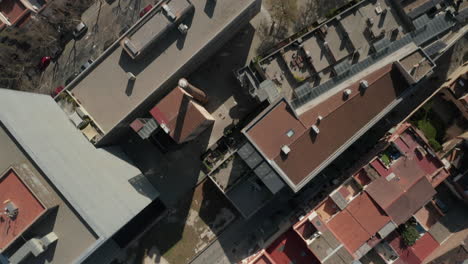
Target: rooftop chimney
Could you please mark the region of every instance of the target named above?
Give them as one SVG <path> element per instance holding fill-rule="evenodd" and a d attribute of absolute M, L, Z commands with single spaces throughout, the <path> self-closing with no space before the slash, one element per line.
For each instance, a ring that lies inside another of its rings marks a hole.
<path fill-rule="evenodd" d="M 315 125 L 312 125 L 311 128 L 314 132 L 315 134 L 319 134 L 320 132 L 319 128 Z"/>
<path fill-rule="evenodd" d="M 344 100 L 348 99 L 351 94 L 352 94 L 352 90 L 350 89 L 345 89 L 343 93 L 343 96 Z"/>
<path fill-rule="evenodd" d="M 281 149 L 281 151 L 284 155 L 288 155 L 288 154 L 291 150 L 287 145 L 283 145 Z"/>
<path fill-rule="evenodd" d="M 183 89 L 192 96 L 193 96 L 193 98 L 202 104 L 206 104 L 208 102 L 208 98 L 206 94 L 206 93 L 189 83 L 185 78 L 181 78 L 178 83 L 179 87 Z"/>

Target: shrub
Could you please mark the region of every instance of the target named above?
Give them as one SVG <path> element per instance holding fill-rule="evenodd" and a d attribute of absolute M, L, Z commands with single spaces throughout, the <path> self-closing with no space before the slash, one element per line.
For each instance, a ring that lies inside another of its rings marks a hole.
<path fill-rule="evenodd" d="M 427 120 L 420 120 L 417 122 L 417 126 L 419 130 L 420 129 L 428 139 L 435 139 L 437 135 L 437 131 L 436 129 L 432 124 L 432 123 Z"/>
<path fill-rule="evenodd" d="M 442 150 L 442 146 L 441 145 L 436 139 L 430 138 L 428 141 L 432 148 L 437 152 L 438 152 Z"/>
<path fill-rule="evenodd" d="M 409 224 L 405 224 L 404 228 L 401 234 L 402 235 L 403 241 L 406 246 L 410 246 L 414 245 L 418 238 L 419 238 L 419 234 L 417 230 L 414 226 L 414 225 Z"/>

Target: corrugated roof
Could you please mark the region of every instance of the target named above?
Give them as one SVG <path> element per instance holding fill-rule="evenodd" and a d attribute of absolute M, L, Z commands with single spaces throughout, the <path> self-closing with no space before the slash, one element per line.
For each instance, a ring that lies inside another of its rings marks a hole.
<path fill-rule="evenodd" d="M 136 167 L 132 166 L 128 159 L 118 148 L 104 149 L 96 149 L 71 123 L 65 114 L 53 100 L 50 96 L 0 89 L 0 119 L 3 124 L 39 168 L 43 171 L 45 175 L 83 219 L 101 238 L 108 238 L 135 216 L 154 199 L 158 196 L 157 192 Z M 128 182 L 135 178 L 140 180 L 137 188 Z"/>

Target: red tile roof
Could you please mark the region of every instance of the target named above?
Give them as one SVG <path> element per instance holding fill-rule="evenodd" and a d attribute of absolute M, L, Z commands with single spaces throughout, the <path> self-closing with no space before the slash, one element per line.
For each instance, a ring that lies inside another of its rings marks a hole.
<path fill-rule="evenodd" d="M 343 101 L 343 90 L 327 98 L 300 115 L 298 120 L 288 108 L 286 103 L 282 101 L 249 125 L 245 132 L 249 138 L 260 150 L 267 159 L 272 159 L 290 181 L 289 184 L 300 187 L 318 172 L 318 168 L 325 162 L 359 131 L 400 95 L 408 86 L 398 70 L 390 64 L 364 77 L 370 85 L 362 95 L 359 91 L 359 81 L 347 87 L 353 91 L 351 97 Z M 291 150 L 288 155 L 281 155 L 280 148 L 287 143 Z M 315 123 L 321 131 L 316 137 L 309 127 Z M 292 138 L 287 138 L 286 133 L 290 128 L 296 131 Z M 317 124 L 317 119 L 319 115 L 324 118 Z"/>
<path fill-rule="evenodd" d="M 377 179 L 370 183 L 366 189 L 366 191 L 377 203 L 395 222 L 398 225 L 405 221 L 425 204 L 436 193 L 428 179 L 435 172 L 444 165 L 435 157 L 429 153 L 422 155 L 416 148 L 421 148 L 420 141 L 424 147 L 424 143 L 415 132 L 414 134 L 409 126 L 401 133 L 399 137 L 393 141 L 404 154 L 392 164 L 390 169 L 395 177 L 388 180 L 384 177 L 389 173 L 382 174 L 381 170 L 377 170 L 383 177 Z M 372 166 L 375 168 L 375 160 Z"/>
<path fill-rule="evenodd" d="M 304 241 L 302 239 L 294 230 L 290 229 L 282 235 L 269 246 L 266 251 L 275 264 L 287 264 L 291 263 L 300 264 L 311 264 L 320 263 L 308 248 Z"/>
<path fill-rule="evenodd" d="M 419 239 L 416 242 L 411 248 L 413 252 L 421 262 L 425 260 L 435 249 L 439 247 L 439 245 L 437 241 L 429 234 L 431 233 L 426 233 Z"/>
<path fill-rule="evenodd" d="M 410 188 L 387 208 L 385 210 L 386 212 L 392 219 L 397 225 L 403 224 L 405 222 L 422 207 L 429 202 L 436 193 L 434 189 L 427 179 L 428 178 L 423 177 L 415 184 Z"/>
<path fill-rule="evenodd" d="M 390 221 L 390 217 L 388 217 L 382 209 L 372 200 L 368 194 L 364 192 L 353 200 L 346 208 L 346 209 L 360 224 L 367 232 L 369 235 L 369 237 L 375 234 Z"/>
<path fill-rule="evenodd" d="M 397 253 L 402 261 L 407 264 L 419 264 L 423 262 L 439 245 L 435 240 L 429 233 L 425 233 L 423 236 L 418 239 L 414 245 L 409 247 L 405 246 L 402 239 L 400 235 L 395 231 L 387 237 L 387 239 L 392 247 Z"/>
<path fill-rule="evenodd" d="M 358 249 L 371 237 L 357 220 L 353 217 L 351 213 L 345 210 L 338 214 L 333 217 L 327 224 L 329 228 L 333 233 L 344 245 L 350 253 L 354 253 Z"/>
<path fill-rule="evenodd" d="M 40 202 L 21 180 L 13 170 L 9 170 L 7 173 L 0 177 L 0 201 L 2 209 L 5 205 L 5 202 L 9 200 L 18 208 L 18 213 L 16 217 L 12 219 L 5 215 L 0 215 L 0 251 L 16 240 L 24 231 L 40 217 L 46 210 Z"/>
<path fill-rule="evenodd" d="M 193 101 L 191 96 L 179 87 L 177 87 L 159 102 L 155 107 L 150 110 L 150 113 L 159 124 L 164 124 L 169 128 L 171 137 L 178 143 L 184 142 L 187 138 L 206 122 L 214 120 L 204 108 Z"/>
<path fill-rule="evenodd" d="M 0 12 L 7 17 L 12 25 L 14 25 L 22 18 L 29 13 L 29 10 L 22 4 L 20 0 L 3 0 L 0 4 Z"/>

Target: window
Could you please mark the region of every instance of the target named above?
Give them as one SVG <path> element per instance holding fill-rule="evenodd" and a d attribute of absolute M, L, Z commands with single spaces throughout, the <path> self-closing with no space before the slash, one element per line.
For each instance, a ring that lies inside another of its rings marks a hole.
<path fill-rule="evenodd" d="M 290 129 L 286 134 L 290 139 L 295 133 L 294 130 Z"/>

